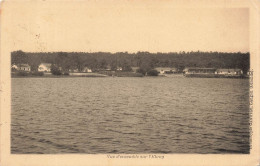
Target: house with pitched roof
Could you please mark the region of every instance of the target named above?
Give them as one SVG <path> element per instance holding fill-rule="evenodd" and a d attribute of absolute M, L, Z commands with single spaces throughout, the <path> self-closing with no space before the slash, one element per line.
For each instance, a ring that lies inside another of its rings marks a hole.
<path fill-rule="evenodd" d="M 38 68 L 38 71 L 41 72 L 51 72 L 51 64 L 49 63 L 41 63 Z"/>
<path fill-rule="evenodd" d="M 160 73 L 158 74 L 170 74 L 177 73 L 177 69 L 173 67 L 158 67 L 154 69 L 156 70 Z"/>
<path fill-rule="evenodd" d="M 27 64 L 20 64 L 18 65 L 17 66 L 17 70 L 22 71 L 27 71 L 27 72 L 31 71 L 31 67 Z"/>

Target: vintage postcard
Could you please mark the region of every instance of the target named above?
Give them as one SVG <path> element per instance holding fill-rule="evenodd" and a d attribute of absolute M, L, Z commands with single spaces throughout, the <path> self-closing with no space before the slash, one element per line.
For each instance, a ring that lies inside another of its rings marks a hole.
<path fill-rule="evenodd" d="M 259 166 L 259 102 L 260 2 L 256 0 L 214 0 L 210 1 L 198 0 L 193 1 L 159 0 L 136 1 L 122 0 L 115 1 L 93 0 L 80 1 L 64 0 L 38 0 L 34 1 L 18 0 L 1 1 L 1 43 L 0 47 L 1 53 L 0 65 L 1 151 L 0 166 L 104 165 L 176 165 L 181 166 L 194 165 Z"/>

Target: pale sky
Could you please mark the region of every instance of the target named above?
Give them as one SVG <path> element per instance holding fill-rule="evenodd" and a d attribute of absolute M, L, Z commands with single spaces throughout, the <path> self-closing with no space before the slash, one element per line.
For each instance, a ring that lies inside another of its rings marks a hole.
<path fill-rule="evenodd" d="M 118 52 L 122 51 L 135 52 L 139 51 L 160 52 L 199 51 L 242 52 L 249 52 L 249 10 L 246 8 L 176 8 L 170 4 L 154 5 L 136 5 L 132 4 L 118 5 L 113 5 L 89 4 L 80 2 L 73 5 L 64 3 L 33 3 L 22 5 L 13 6 L 2 12 L 6 12 L 4 15 L 9 28 L 11 27 L 10 33 L 8 37 L 12 38 L 11 42 L 12 50 L 22 50 L 27 52 L 54 51 L 78 51 L 95 52 L 99 51 L 108 52 Z"/>

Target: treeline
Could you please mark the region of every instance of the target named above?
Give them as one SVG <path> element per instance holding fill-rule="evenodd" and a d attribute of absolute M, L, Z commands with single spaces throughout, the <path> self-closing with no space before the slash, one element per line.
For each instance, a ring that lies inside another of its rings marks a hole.
<path fill-rule="evenodd" d="M 78 69 L 76 70 L 81 71 L 86 67 L 90 68 L 93 71 L 103 69 L 105 69 L 109 66 L 111 70 L 115 70 L 119 67 L 121 67 L 123 71 L 131 71 L 131 67 L 138 67 L 142 69 L 147 71 L 156 67 L 175 67 L 181 71 L 186 67 L 196 67 L 219 68 L 237 68 L 242 69 L 245 74 L 249 68 L 250 58 L 249 53 L 244 53 L 238 52 L 234 53 L 214 52 L 177 52 L 162 53 L 160 52 L 156 53 L 142 52 L 133 53 L 123 52 L 112 53 L 106 52 L 97 52 L 93 53 L 85 52 L 42 52 L 40 53 L 24 52 L 20 50 L 11 53 L 11 64 L 19 64 L 26 63 L 31 66 L 31 70 L 36 71 L 40 63 L 49 63 L 54 64 L 60 67 L 65 71 L 72 69 Z"/>

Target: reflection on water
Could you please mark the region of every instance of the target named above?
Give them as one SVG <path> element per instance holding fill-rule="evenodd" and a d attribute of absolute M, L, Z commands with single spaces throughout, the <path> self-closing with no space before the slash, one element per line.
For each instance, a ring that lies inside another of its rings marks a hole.
<path fill-rule="evenodd" d="M 12 153 L 135 153 L 249 153 L 249 110 L 248 105 L 249 81 L 244 79 L 218 79 L 174 77 L 170 78 L 162 77 L 127 78 L 12 78 L 12 109 L 11 149 Z"/>

